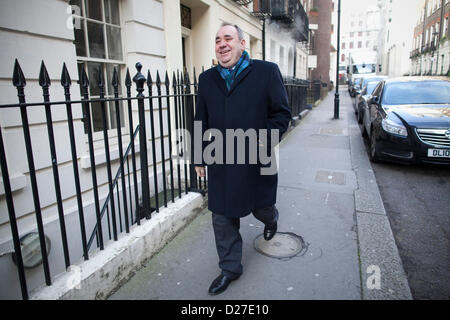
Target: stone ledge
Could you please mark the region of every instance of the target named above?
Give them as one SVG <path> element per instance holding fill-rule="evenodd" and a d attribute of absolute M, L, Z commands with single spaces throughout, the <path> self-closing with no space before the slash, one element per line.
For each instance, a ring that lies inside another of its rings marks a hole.
<path fill-rule="evenodd" d="M 82 261 L 70 267 L 70 270 L 56 277 L 51 286 L 42 286 L 29 295 L 32 300 L 82 300 L 105 299 L 118 287 L 127 280 L 149 259 L 160 250 L 199 213 L 204 205 L 204 199 L 200 194 L 190 193 L 174 203 L 170 203 L 167 208 L 161 208 L 159 213 L 154 214 L 150 220 L 142 220 L 141 225 L 132 227 L 129 234 L 125 234 L 117 241 L 107 246 L 104 250 L 93 253 L 88 261 Z"/>

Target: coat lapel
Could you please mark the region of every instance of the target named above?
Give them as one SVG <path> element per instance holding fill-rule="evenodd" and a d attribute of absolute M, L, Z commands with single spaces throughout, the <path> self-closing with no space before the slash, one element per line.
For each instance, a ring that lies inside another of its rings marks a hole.
<path fill-rule="evenodd" d="M 214 77 L 213 77 L 217 85 L 221 90 L 224 94 L 225 95 L 227 95 L 227 89 L 226 84 L 224 80 L 221 76 L 217 69 L 218 68 L 214 68 L 216 69 L 214 73 Z"/>

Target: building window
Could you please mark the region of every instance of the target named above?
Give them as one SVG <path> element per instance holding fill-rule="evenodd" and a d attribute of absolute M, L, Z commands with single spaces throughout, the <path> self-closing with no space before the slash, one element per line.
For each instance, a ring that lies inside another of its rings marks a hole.
<path fill-rule="evenodd" d="M 450 18 L 446 17 L 445 20 L 444 29 L 444 33 L 443 37 L 446 37 L 448 33 L 448 19 Z"/>
<path fill-rule="evenodd" d="M 353 37 L 354 36 L 354 32 L 350 32 L 350 37 Z"/>
<path fill-rule="evenodd" d="M 360 41 L 358 41 L 358 48 L 362 48 L 362 42 Z"/>
<path fill-rule="evenodd" d="M 345 54 L 342 54 L 341 57 L 341 62 L 345 62 Z"/>
<path fill-rule="evenodd" d="M 187 29 L 192 29 L 191 16 L 191 9 L 188 7 L 181 4 L 180 3 L 181 19 L 181 23 L 182 27 L 189 28 Z"/>
<path fill-rule="evenodd" d="M 362 32 L 358 32 L 358 36 L 361 37 L 363 33 Z"/>
<path fill-rule="evenodd" d="M 345 49 L 345 43 L 344 41 L 341 45 L 341 48 L 344 49 Z"/>
<path fill-rule="evenodd" d="M 74 42 L 76 50 L 78 69 L 80 75 L 83 68 L 86 72 L 90 81 L 90 97 L 94 99 L 99 98 L 100 92 L 98 85 L 99 70 L 103 70 L 103 78 L 105 82 L 105 98 L 114 98 L 114 90 L 111 83 L 114 67 L 118 70 L 119 82 L 121 78 L 121 68 L 124 67 L 121 34 L 122 30 L 120 21 L 119 0 L 70 0 L 69 3 L 72 7 L 75 21 L 74 26 Z M 103 131 L 103 126 L 101 108 L 100 102 L 95 102 L 91 104 L 91 113 L 92 125 L 94 132 Z M 111 101 L 106 109 L 107 115 L 107 129 L 117 128 L 115 109 L 115 102 Z M 125 126 L 123 104 L 121 100 L 119 104 L 121 120 L 121 127 Z M 119 97 L 122 97 L 122 89 L 119 85 Z"/>
<path fill-rule="evenodd" d="M 353 42 L 350 42 L 349 48 L 352 49 L 353 49 Z"/>
<path fill-rule="evenodd" d="M 370 41 L 366 41 L 366 48 L 369 48 L 370 44 Z"/>

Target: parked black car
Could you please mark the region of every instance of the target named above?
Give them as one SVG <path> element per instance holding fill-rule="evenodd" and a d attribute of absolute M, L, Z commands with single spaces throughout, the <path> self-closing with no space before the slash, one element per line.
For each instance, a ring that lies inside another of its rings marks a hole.
<path fill-rule="evenodd" d="M 362 123 L 364 106 L 365 104 L 367 107 L 367 101 L 369 100 L 374 89 L 380 80 L 387 79 L 387 76 L 370 76 L 368 77 L 363 77 L 360 86 L 356 90 L 356 96 L 353 105 L 356 116 L 357 114 L 358 123 Z"/>
<path fill-rule="evenodd" d="M 367 109 L 363 113 L 363 135 L 368 135 L 370 143 L 370 149 L 369 156 L 372 161 L 387 160 L 398 162 L 419 163 L 433 163 L 450 165 L 450 78 L 438 77 L 405 77 L 393 79 L 383 79 L 374 90 Z"/>

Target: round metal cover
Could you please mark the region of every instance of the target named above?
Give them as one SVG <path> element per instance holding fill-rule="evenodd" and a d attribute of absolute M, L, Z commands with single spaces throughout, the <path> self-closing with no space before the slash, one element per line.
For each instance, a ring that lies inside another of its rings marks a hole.
<path fill-rule="evenodd" d="M 263 236 L 263 234 L 259 235 L 254 241 L 254 246 L 257 251 L 267 256 L 280 259 L 287 258 L 291 258 L 306 250 L 306 246 L 303 238 L 293 233 L 288 233 L 278 232 L 270 241 L 266 241 Z"/>

